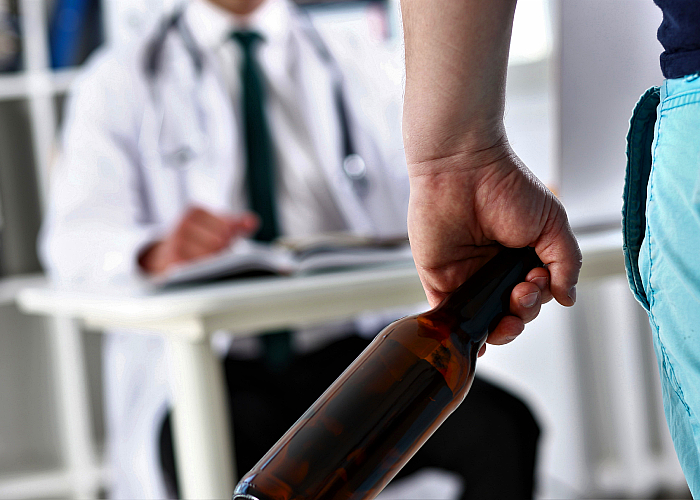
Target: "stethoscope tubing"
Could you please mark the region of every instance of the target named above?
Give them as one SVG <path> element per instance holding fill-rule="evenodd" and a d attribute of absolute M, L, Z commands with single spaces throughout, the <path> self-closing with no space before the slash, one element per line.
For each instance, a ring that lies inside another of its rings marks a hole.
<path fill-rule="evenodd" d="M 351 131 L 349 115 L 343 88 L 343 78 L 338 63 L 313 25 L 307 14 L 299 9 L 303 32 L 314 47 L 319 57 L 332 75 L 334 101 L 340 125 L 343 151 L 343 160 L 341 164 L 345 176 L 352 182 L 353 188 L 361 197 L 366 196 L 368 190 L 367 173 L 366 165 L 363 158 L 357 153 Z M 147 77 L 152 83 L 151 88 L 156 89 L 155 82 L 161 69 L 162 55 L 165 42 L 170 32 L 175 30 L 179 35 L 187 51 L 198 74 L 203 71 L 204 58 L 189 29 L 183 20 L 183 16 L 185 5 L 181 5 L 168 17 L 164 20 L 147 48 L 144 69 Z M 177 168 L 181 171 L 178 181 L 179 197 L 183 198 L 183 204 L 187 201 L 187 189 L 184 168 Z M 173 162 L 174 165 L 182 166 L 189 162 Z"/>

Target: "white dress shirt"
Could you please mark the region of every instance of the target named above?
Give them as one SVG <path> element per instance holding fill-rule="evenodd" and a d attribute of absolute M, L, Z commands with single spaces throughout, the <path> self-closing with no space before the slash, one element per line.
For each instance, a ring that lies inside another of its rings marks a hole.
<path fill-rule="evenodd" d="M 297 67 L 297 42 L 289 28 L 290 16 L 289 5 L 279 0 L 267 0 L 246 20 L 239 19 L 220 7 L 206 0 L 195 0 L 186 12 L 194 35 L 202 46 L 210 49 L 215 54 L 234 103 L 238 123 L 242 124 L 240 68 L 242 60 L 242 49 L 230 36 L 235 30 L 247 30 L 259 33 L 263 39 L 257 50 L 257 61 L 262 71 L 266 87 L 266 111 L 276 158 L 277 182 L 277 202 L 281 233 L 288 236 L 303 236 L 346 229 L 346 225 L 328 186 L 312 144 L 308 126 L 304 121 L 304 100 L 308 98 L 299 82 Z M 234 211 L 247 210 L 247 197 L 244 185 L 240 184 L 233 187 L 231 203 Z M 242 150 L 240 167 L 245 169 L 245 158 Z"/>

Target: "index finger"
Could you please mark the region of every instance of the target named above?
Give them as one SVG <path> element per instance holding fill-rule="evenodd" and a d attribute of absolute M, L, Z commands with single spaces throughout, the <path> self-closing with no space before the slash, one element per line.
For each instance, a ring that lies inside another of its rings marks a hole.
<path fill-rule="evenodd" d="M 216 215 L 203 208 L 193 208 L 186 214 L 185 219 L 197 226 L 220 237 L 228 239 L 232 236 L 232 232 L 226 219 Z"/>
<path fill-rule="evenodd" d="M 241 214 L 227 216 L 226 221 L 233 236 L 240 236 L 250 234 L 256 231 L 260 225 L 260 218 L 254 213 L 250 212 L 246 212 Z"/>

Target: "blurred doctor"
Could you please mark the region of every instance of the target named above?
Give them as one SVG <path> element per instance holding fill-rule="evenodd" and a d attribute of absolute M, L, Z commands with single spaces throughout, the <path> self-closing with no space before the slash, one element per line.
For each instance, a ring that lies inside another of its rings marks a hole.
<path fill-rule="evenodd" d="M 245 163 L 238 69 L 243 55 L 230 34 L 242 20 L 207 1 L 197 0 L 137 47 L 115 47 L 94 57 L 72 91 L 63 134 L 61 162 L 55 167 L 43 252 L 54 276 L 75 284 L 93 285 L 97 280 L 112 285 L 126 284 L 140 273 L 136 256 L 149 244 L 172 231 L 188 207 L 199 206 L 213 213 L 242 213 L 249 207 L 245 190 Z M 247 26 L 265 35 L 258 52 L 258 61 L 266 80 L 269 122 L 281 174 L 278 184 L 282 233 L 302 235 L 331 230 L 348 230 L 363 234 L 392 235 L 404 233 L 408 191 L 398 119 L 400 111 L 400 73 L 393 74 L 377 58 L 377 50 L 364 52 L 357 44 L 335 43 L 332 57 L 318 45 L 320 38 L 309 35 L 309 24 L 288 2 L 251 0 L 220 1 L 254 8 Z M 341 89 L 347 120 L 339 119 L 337 89 Z M 344 120 L 355 151 L 347 152 L 343 142 Z M 355 152 L 363 160 L 358 167 L 344 159 Z"/>
<path fill-rule="evenodd" d="M 391 236 L 406 234 L 408 183 L 400 129 L 401 71 L 374 47 L 356 40 L 322 39 L 299 10 L 288 0 L 194 0 L 168 18 L 159 28 L 132 46 L 108 48 L 92 58 L 71 92 L 61 143 L 60 158 L 52 174 L 51 195 L 39 250 L 51 278 L 74 287 L 127 287 L 176 264 L 222 250 L 238 237 L 252 235 L 264 240 L 276 235 L 303 236 L 332 231 L 348 231 L 364 235 Z M 115 476 L 112 498 L 157 498 L 172 494 L 163 475 L 159 439 L 171 396 L 162 339 L 115 332 L 105 337 L 104 369 L 109 453 Z M 273 150 L 276 227 L 271 230 L 268 217 L 259 215 L 249 188 L 250 117 L 243 101 L 242 67 L 260 75 L 265 89 L 264 113 Z M 537 427 L 526 409 L 512 419 L 532 429 L 526 451 L 517 456 L 530 492 Z M 295 338 L 297 352 L 316 352 L 358 332 L 356 325 L 338 324 L 324 328 L 323 345 L 300 345 L 301 332 Z M 260 355 L 259 345 L 240 344 L 238 354 Z M 350 359 L 334 363 L 340 370 L 357 354 L 343 346 Z M 237 433 L 236 438 L 255 440 L 259 436 Z"/>

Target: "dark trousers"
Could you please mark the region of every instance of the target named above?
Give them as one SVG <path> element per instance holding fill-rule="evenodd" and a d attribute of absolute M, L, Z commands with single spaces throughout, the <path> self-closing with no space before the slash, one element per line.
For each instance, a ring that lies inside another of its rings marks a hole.
<path fill-rule="evenodd" d="M 532 499 L 539 427 L 531 412 L 521 400 L 501 389 L 477 377 L 465 401 L 446 421 L 408 463 L 397 477 L 402 477 L 425 467 L 436 467 L 458 473 L 464 480 L 463 499 L 475 500 Z M 243 360 L 225 359 L 225 370 L 229 391 L 234 430 L 234 446 L 238 471 L 241 476 L 248 471 L 363 350 L 370 341 L 356 336 L 351 336 L 310 354 L 294 357 L 283 372 L 272 369 L 262 360 Z M 166 478 L 170 479 L 173 494 L 177 492 L 168 419 L 161 437 L 161 451 Z"/>

